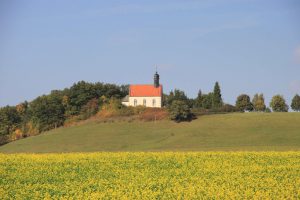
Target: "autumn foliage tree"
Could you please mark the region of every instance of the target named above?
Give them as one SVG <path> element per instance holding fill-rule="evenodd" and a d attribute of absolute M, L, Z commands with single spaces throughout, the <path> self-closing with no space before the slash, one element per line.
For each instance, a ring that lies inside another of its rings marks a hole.
<path fill-rule="evenodd" d="M 255 94 L 253 98 L 252 103 L 254 111 L 258 111 L 262 112 L 266 110 L 265 100 L 263 94 Z"/>

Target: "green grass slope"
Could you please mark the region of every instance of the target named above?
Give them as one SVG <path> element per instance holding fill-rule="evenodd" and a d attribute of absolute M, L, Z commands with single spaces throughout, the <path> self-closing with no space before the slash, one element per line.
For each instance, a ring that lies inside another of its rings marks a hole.
<path fill-rule="evenodd" d="M 33 153 L 60 152 L 84 152 L 107 151 L 270 151 L 300 150 L 300 113 L 241 113 L 239 114 L 233 114 L 202 116 L 192 122 L 176 123 L 169 121 L 147 122 L 140 122 L 90 123 L 78 126 L 56 129 L 37 136 L 16 141 L 0 147 L 0 152 L 5 153 L 10 153 L 29 152 Z"/>

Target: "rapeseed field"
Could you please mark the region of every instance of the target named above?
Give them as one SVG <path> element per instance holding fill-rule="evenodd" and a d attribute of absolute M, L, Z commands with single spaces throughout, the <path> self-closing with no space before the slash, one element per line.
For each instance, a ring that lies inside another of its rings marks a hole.
<path fill-rule="evenodd" d="M 155 153 L 125 153 L 80 153 L 58 154 L 0 154 L 0 199 L 300 199 L 300 152 L 183 152 L 173 153 L 169 152 Z"/>

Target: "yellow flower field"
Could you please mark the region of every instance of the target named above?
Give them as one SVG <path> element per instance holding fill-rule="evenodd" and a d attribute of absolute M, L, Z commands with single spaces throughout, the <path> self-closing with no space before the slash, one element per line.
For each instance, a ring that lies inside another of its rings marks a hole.
<path fill-rule="evenodd" d="M 300 199 L 300 152 L 208 152 L 186 153 L 82 153 L 60 154 L 0 154 L 0 199 Z"/>

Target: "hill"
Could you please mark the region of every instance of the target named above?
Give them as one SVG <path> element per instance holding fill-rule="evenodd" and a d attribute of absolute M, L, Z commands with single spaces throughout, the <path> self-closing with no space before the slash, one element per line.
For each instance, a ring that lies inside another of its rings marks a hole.
<path fill-rule="evenodd" d="M 17 153 L 24 152 L 28 153 L 65 152 L 125 151 L 253 151 L 277 151 L 300 150 L 300 113 L 236 113 L 230 114 L 202 116 L 192 122 L 176 123 L 166 120 L 154 122 L 142 122 L 138 121 L 128 122 L 91 122 L 86 124 L 64 128 L 60 128 L 44 133 L 40 135 L 16 141 L 0 147 L 0 152 L 5 153 Z"/>

